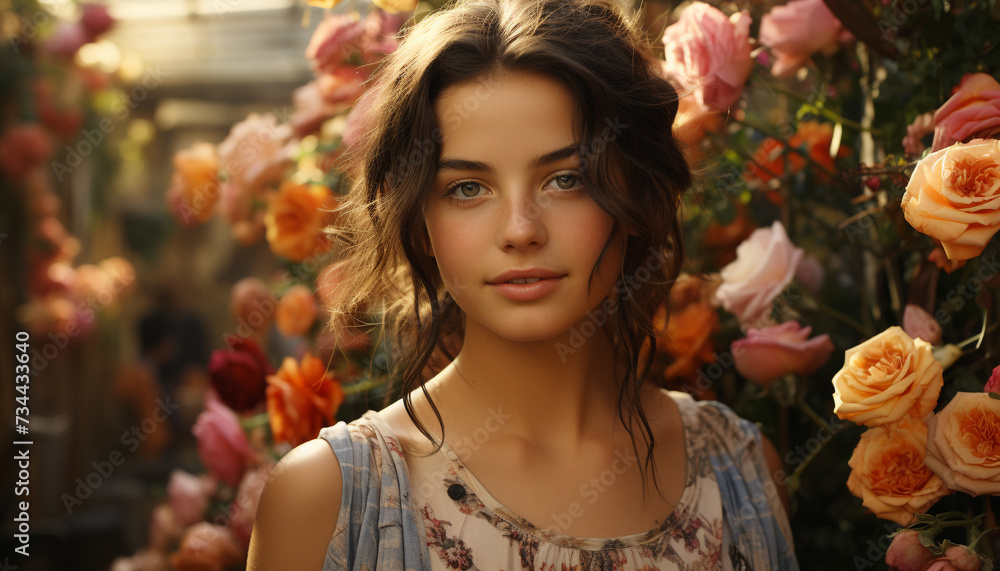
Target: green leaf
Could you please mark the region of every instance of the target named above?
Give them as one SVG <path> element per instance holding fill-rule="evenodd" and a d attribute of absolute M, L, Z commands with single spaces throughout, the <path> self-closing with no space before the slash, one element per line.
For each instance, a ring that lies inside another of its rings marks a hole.
<path fill-rule="evenodd" d="M 1000 393 L 992 392 L 987 393 L 989 394 L 990 398 L 998 400 L 1000 400 Z"/>

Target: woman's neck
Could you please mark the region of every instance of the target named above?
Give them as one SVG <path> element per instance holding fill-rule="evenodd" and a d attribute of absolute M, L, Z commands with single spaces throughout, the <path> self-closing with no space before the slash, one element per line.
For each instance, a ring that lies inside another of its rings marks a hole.
<path fill-rule="evenodd" d="M 581 448 L 594 441 L 612 439 L 621 427 L 618 417 L 618 385 L 616 381 L 614 346 L 602 331 L 574 344 L 568 338 L 541 342 L 513 342 L 470 323 L 466 330 L 462 348 L 455 360 L 427 385 L 435 401 L 442 398 L 443 416 L 453 416 L 464 433 L 483 427 L 492 435 L 528 442 L 540 452 Z"/>

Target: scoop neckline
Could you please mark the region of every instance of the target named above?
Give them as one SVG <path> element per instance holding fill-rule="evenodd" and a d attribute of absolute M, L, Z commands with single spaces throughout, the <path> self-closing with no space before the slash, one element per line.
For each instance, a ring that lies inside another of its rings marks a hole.
<path fill-rule="evenodd" d="M 671 513 L 667 515 L 659 526 L 650 530 L 622 536 L 604 538 L 567 535 L 542 527 L 537 526 L 497 501 L 446 442 L 442 442 L 441 449 L 456 471 L 460 481 L 473 489 L 487 512 L 507 522 L 523 533 L 543 542 L 590 551 L 639 545 L 653 541 L 669 531 L 683 526 L 693 515 L 692 505 L 695 501 L 700 487 L 697 479 L 692 479 L 693 469 L 693 448 L 691 434 L 696 420 L 689 406 L 691 397 L 686 393 L 661 389 L 676 405 L 680 414 L 685 456 L 685 487 L 678 502 Z M 380 416 L 379 419 L 389 431 L 395 437 L 387 423 Z"/>

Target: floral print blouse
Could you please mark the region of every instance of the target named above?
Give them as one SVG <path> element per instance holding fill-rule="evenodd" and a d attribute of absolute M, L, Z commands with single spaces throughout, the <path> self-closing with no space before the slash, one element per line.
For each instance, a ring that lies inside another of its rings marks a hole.
<path fill-rule="evenodd" d="M 686 487 L 675 510 L 655 530 L 616 538 L 588 538 L 568 536 L 534 526 L 496 501 L 447 445 L 425 458 L 405 455 L 387 423 L 373 410 L 348 425 L 342 422 L 319 433 L 335 450 L 343 472 L 344 498 L 334 537 L 330 542 L 324 569 L 521 570 L 557 571 L 745 570 L 798 569 L 787 518 L 770 480 L 757 428 L 718 402 L 693 400 L 687 393 L 669 391 L 682 412 L 687 456 Z"/>

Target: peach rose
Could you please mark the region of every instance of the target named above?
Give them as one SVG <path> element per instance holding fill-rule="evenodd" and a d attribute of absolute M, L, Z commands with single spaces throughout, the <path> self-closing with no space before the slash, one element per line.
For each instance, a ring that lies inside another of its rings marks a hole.
<path fill-rule="evenodd" d="M 768 317 L 775 297 L 793 280 L 804 251 L 791 243 L 783 226 L 779 221 L 775 221 L 770 228 L 760 228 L 751 233 L 750 237 L 737 247 L 737 259 L 723 268 L 720 273 L 723 283 L 715 292 L 716 299 L 720 301 L 723 307 L 736 315 L 744 326 Z"/>
<path fill-rule="evenodd" d="M 677 22 L 667 27 L 662 38 L 665 48 L 664 73 L 679 85 L 682 91 L 691 91 L 698 105 L 707 110 L 724 111 L 736 102 L 753 67 L 753 61 L 750 55 L 749 31 L 751 19 L 747 11 L 736 13 L 728 18 L 718 9 L 705 3 L 696 1 L 685 8 Z"/>
<path fill-rule="evenodd" d="M 894 326 L 865 342 L 846 351 L 844 367 L 833 377 L 835 407 L 834 411 L 841 419 L 872 427 L 895 423 L 907 416 L 923 419 L 934 410 L 943 382 L 943 367 L 932 355 L 930 343 L 909 337 L 900 327 Z"/>
<path fill-rule="evenodd" d="M 300 262 L 313 255 L 327 251 L 333 245 L 322 231 L 330 222 L 330 212 L 336 207 L 336 201 L 332 193 L 328 188 L 318 185 L 301 185 L 285 180 L 277 194 L 270 198 L 264 220 L 266 228 L 266 237 L 272 252 L 293 262 Z"/>
<path fill-rule="evenodd" d="M 170 556 L 170 562 L 176 571 L 223 571 L 228 568 L 241 565 L 244 561 L 245 555 L 239 543 L 228 528 L 206 522 L 200 522 L 187 529 L 181 538 L 178 551 Z"/>
<path fill-rule="evenodd" d="M 336 414 L 345 397 L 339 382 L 326 369 L 324 362 L 307 352 L 300 362 L 290 357 L 286 357 L 277 373 L 267 377 L 267 406 L 272 432 L 276 442 L 287 442 L 294 446 L 316 437 L 323 427 L 332 424 Z"/>
<path fill-rule="evenodd" d="M 987 137 L 1000 132 L 1000 83 L 990 75 L 984 73 L 966 74 L 955 88 L 954 93 L 934 114 L 934 139 L 932 145 L 932 152 L 948 147 L 957 142 L 974 137 Z"/>
<path fill-rule="evenodd" d="M 928 421 L 927 466 L 943 479 L 950 489 L 967 493 L 974 496 L 985 494 L 1000 495 L 1000 402 L 984 392 L 973 393 L 959 392 L 943 409 Z"/>
<path fill-rule="evenodd" d="M 167 200 L 175 217 L 184 225 L 188 226 L 205 222 L 212 216 L 219 194 L 218 172 L 220 165 L 215 146 L 208 143 L 198 142 L 189 149 L 181 150 L 174 155 L 173 162 L 175 168 L 167 194 Z"/>
<path fill-rule="evenodd" d="M 915 512 L 924 513 L 940 498 L 951 493 L 940 478 L 924 465 L 924 460 L 927 442 L 927 427 L 922 422 L 908 418 L 901 421 L 891 434 L 881 430 L 868 430 L 861 437 L 848 463 L 852 469 L 847 485 L 851 493 L 863 500 L 863 505 L 871 510 L 877 517 L 895 522 L 902 526 L 908 526 L 916 520 Z"/>
<path fill-rule="evenodd" d="M 289 288 L 278 302 L 276 313 L 276 326 L 284 335 L 295 336 L 306 335 L 309 331 L 316 319 L 317 313 L 317 306 L 312 291 L 304 285 L 299 284 Z"/>
<path fill-rule="evenodd" d="M 797 321 L 788 321 L 779 325 L 770 326 L 762 329 L 750 329 L 745 339 L 734 341 L 731 346 L 736 369 L 746 378 L 753 382 L 765 387 L 778 378 L 787 374 L 807 375 L 813 373 L 827 361 L 834 350 L 834 346 L 829 336 L 825 334 L 809 339 L 812 327 L 801 327 Z"/>
<path fill-rule="evenodd" d="M 1000 140 L 978 139 L 966 144 L 958 143 L 950 147 L 931 153 L 917 163 L 902 198 L 901 205 L 906 220 L 917 230 L 939 241 L 949 259 L 964 260 L 978 256 L 1000 228 Z"/>
<path fill-rule="evenodd" d="M 907 334 L 915 339 L 919 338 L 933 345 L 939 345 L 942 341 L 942 330 L 936 319 L 919 305 L 911 304 L 907 304 L 904 310 L 903 321 L 903 329 Z"/>
<path fill-rule="evenodd" d="M 772 68 L 772 72 L 775 76 L 786 77 L 800 68 L 815 53 L 833 54 L 838 48 L 840 44 L 854 39 L 822 0 L 793 0 L 784 5 L 776 6 L 762 18 L 759 33 L 760 43 L 771 48 L 777 59 Z"/>

